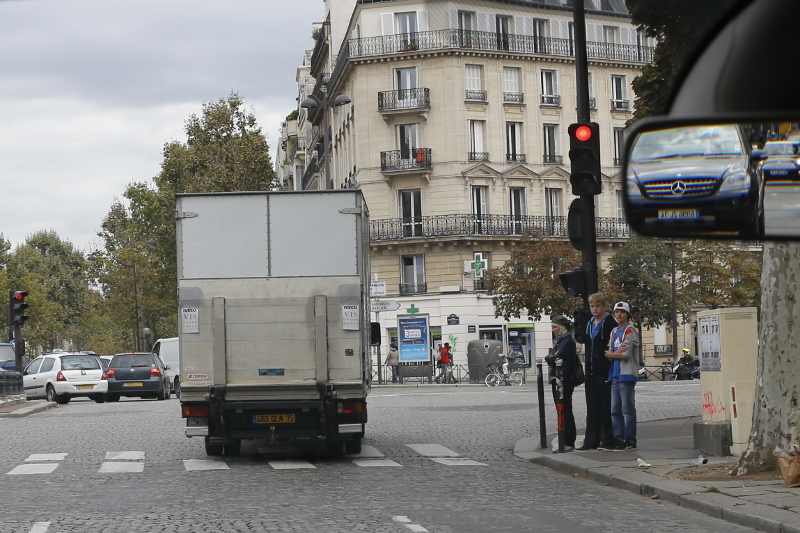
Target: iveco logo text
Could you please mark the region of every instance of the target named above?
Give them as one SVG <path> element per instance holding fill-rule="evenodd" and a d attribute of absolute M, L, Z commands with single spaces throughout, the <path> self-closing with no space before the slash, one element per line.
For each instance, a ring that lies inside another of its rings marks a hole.
<path fill-rule="evenodd" d="M 672 193 L 677 196 L 684 194 L 687 188 L 685 182 L 681 181 L 677 181 L 672 184 L 671 189 Z"/>

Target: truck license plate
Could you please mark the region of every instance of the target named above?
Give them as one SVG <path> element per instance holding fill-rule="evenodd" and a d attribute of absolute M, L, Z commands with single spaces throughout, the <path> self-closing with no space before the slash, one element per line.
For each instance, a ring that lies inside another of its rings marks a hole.
<path fill-rule="evenodd" d="M 292 423 L 296 423 L 296 415 L 292 414 L 272 414 L 268 415 L 253 415 L 253 423 L 258 424 L 271 424 Z"/>
<path fill-rule="evenodd" d="M 679 219 L 695 219 L 699 217 L 699 213 L 698 210 L 692 209 L 667 209 L 663 210 L 658 210 L 658 218 L 662 220 Z"/>

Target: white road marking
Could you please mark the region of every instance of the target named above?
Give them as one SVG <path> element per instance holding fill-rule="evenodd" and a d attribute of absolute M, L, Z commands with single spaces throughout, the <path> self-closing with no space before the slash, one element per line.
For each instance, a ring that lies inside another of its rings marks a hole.
<path fill-rule="evenodd" d="M 273 469 L 277 470 L 300 469 L 316 469 L 316 466 L 306 461 L 298 460 L 278 460 L 274 461 L 269 461 L 268 463 Z"/>
<path fill-rule="evenodd" d="M 29 464 L 19 465 L 6 474 L 9 475 L 16 475 L 39 474 L 48 474 L 53 472 L 59 465 L 59 463 L 50 463 L 48 464 Z"/>
<path fill-rule="evenodd" d="M 120 460 L 137 461 L 145 459 L 145 451 L 118 451 L 116 452 L 106 452 L 106 460 Z"/>
<path fill-rule="evenodd" d="M 183 461 L 185 469 L 188 471 L 197 471 L 214 470 L 229 469 L 229 466 L 222 459 L 192 459 Z"/>
<path fill-rule="evenodd" d="M 64 461 L 68 453 L 52 453 L 50 454 L 33 454 L 29 456 L 25 460 L 25 462 L 50 461 Z"/>
<path fill-rule="evenodd" d="M 49 522 L 36 522 L 38 523 L 34 523 L 29 533 L 46 533 L 51 523 Z"/>
<path fill-rule="evenodd" d="M 432 457 L 431 460 L 438 463 L 449 466 L 488 466 L 484 463 L 483 463 L 469 459 L 459 458 L 452 458 L 448 457 L 444 458 L 438 458 Z"/>
<path fill-rule="evenodd" d="M 401 467 L 402 465 L 391 460 L 387 459 L 353 459 L 352 462 L 358 466 L 363 467 Z"/>
<path fill-rule="evenodd" d="M 406 516 L 396 516 L 392 517 L 393 520 L 394 521 L 402 523 L 410 523 L 410 519 Z"/>
<path fill-rule="evenodd" d="M 139 473 L 144 471 L 144 463 L 136 462 L 103 462 L 99 471 L 99 473 Z"/>
<path fill-rule="evenodd" d="M 459 457 L 460 454 L 438 444 L 405 444 L 410 448 L 421 455 L 428 457 Z"/>
<path fill-rule="evenodd" d="M 385 455 L 375 448 L 371 446 L 366 445 L 362 445 L 362 449 L 360 453 L 356 454 L 347 454 L 348 457 L 355 458 L 372 458 L 385 457 Z"/>
<path fill-rule="evenodd" d="M 393 521 L 401 523 L 407 528 L 411 531 L 417 533 L 429 533 L 427 529 L 422 526 L 418 524 L 412 524 L 410 520 L 407 516 L 395 516 L 391 518 Z"/>

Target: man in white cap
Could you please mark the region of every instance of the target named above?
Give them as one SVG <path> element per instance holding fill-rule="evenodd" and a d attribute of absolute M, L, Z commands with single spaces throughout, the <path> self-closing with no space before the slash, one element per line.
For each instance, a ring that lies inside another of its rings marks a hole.
<path fill-rule="evenodd" d="M 612 449 L 616 451 L 632 450 L 637 448 L 636 427 L 635 392 L 635 385 L 638 379 L 637 375 L 640 358 L 640 340 L 637 330 L 630 324 L 631 312 L 629 304 L 625 302 L 617 302 L 613 309 L 613 315 L 618 324 L 616 328 L 612 331 L 608 349 L 606 355 L 612 362 L 608 378 L 611 383 L 611 414 L 613 431 L 616 442 Z"/>

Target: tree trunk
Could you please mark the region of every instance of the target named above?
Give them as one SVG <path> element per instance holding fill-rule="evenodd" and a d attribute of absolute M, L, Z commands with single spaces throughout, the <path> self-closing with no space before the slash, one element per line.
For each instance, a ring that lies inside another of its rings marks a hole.
<path fill-rule="evenodd" d="M 798 431 L 800 368 L 800 323 L 796 315 L 800 286 L 800 243 L 780 243 L 764 242 L 761 284 L 762 288 L 761 317 L 759 325 L 759 350 L 752 430 L 747 446 L 734 471 L 737 475 L 773 469 L 777 461 L 772 452 L 777 445 L 788 451 L 795 445 L 800 445 L 800 435 Z"/>

